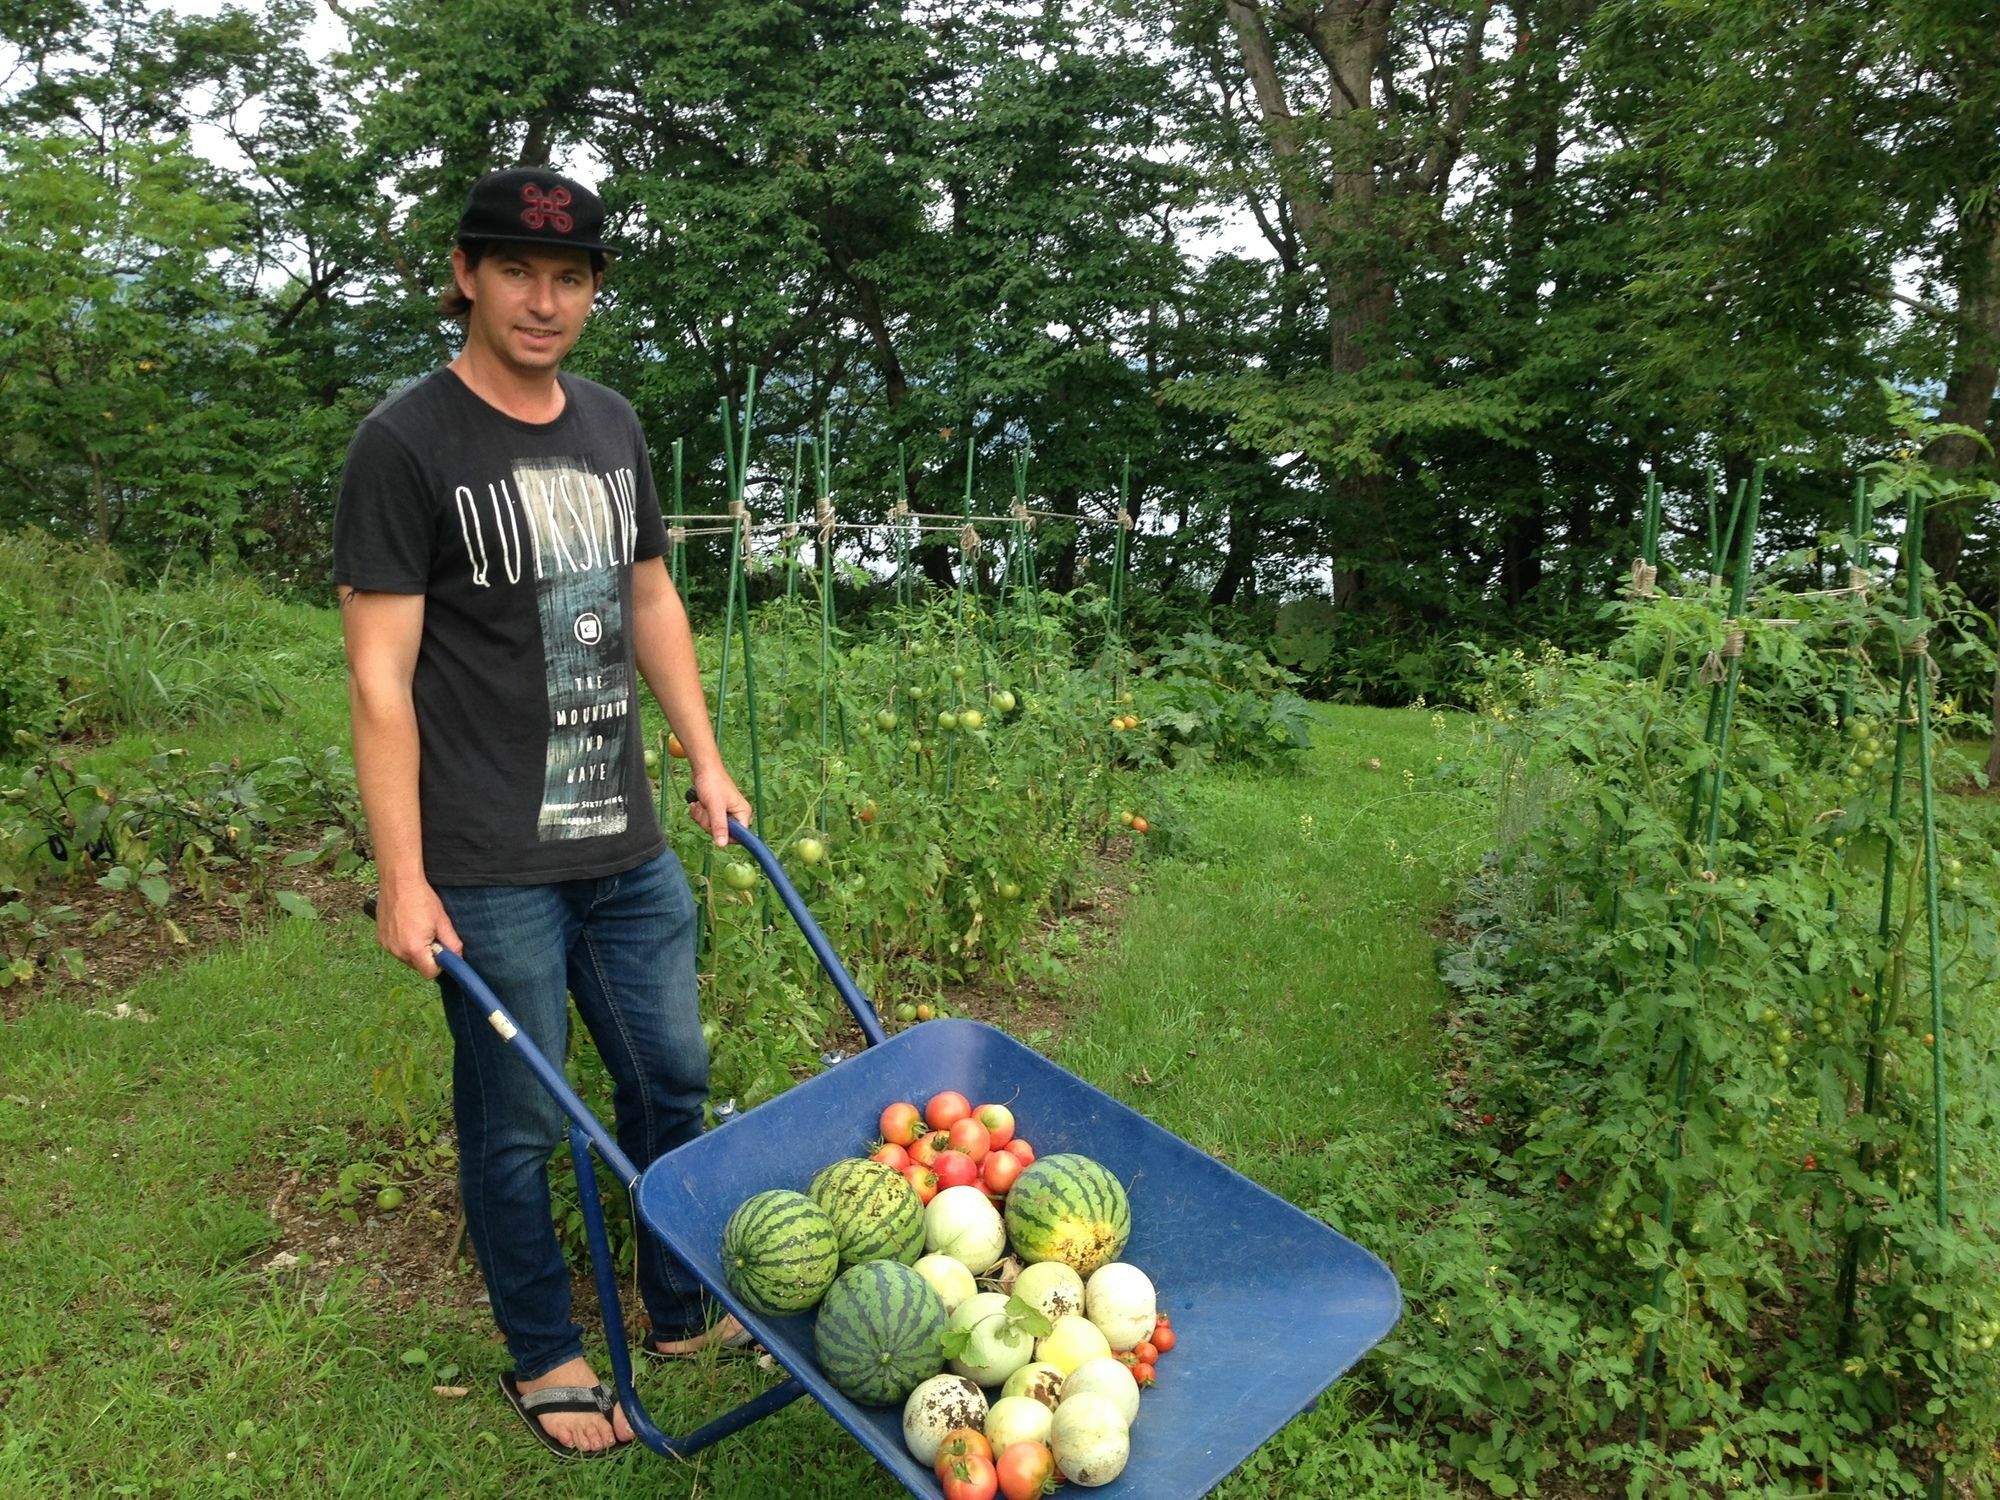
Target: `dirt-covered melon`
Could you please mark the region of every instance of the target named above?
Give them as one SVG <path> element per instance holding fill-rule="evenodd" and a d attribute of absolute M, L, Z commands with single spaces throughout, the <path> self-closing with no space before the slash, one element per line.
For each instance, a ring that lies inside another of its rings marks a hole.
<path fill-rule="evenodd" d="M 1129 1238 L 1131 1226 L 1129 1200 L 1123 1187 L 1105 1166 L 1079 1154 L 1067 1153 L 1040 1158 L 1015 1181 L 1006 1198 L 1005 1222 L 1008 1238 L 1018 1256 L 1027 1263 L 1061 1261 L 1086 1278 L 1100 1267 L 1119 1259 Z"/>

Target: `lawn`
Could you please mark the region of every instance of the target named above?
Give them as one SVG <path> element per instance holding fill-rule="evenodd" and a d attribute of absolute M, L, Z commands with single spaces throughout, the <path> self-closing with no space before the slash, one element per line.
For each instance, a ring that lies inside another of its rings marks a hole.
<path fill-rule="evenodd" d="M 377 953 L 364 923 L 291 921 L 114 996 L 56 991 L 0 1031 L 0 1350 L 0 1493 L 28 1495 L 505 1495 L 551 1480 L 548 1464 L 491 1390 L 505 1357 L 478 1302 L 478 1277 L 452 1251 L 449 1195 L 398 1106 L 418 1125 L 435 1116 L 445 1040 L 432 993 Z M 1306 765 L 1293 775 L 1214 774 L 1186 784 L 1173 823 L 1181 854 L 1140 866 L 1116 927 L 1070 958 L 1053 1058 L 1297 1203 L 1346 1227 L 1409 1180 L 1409 1151 L 1435 1120 L 1438 988 L 1430 926 L 1486 829 L 1484 815 L 1436 769 L 1461 743 L 1455 728 L 1419 713 L 1329 709 Z M 802 1402 L 676 1469 L 642 1452 L 563 1475 L 565 1490 L 582 1495 L 883 1496 L 900 1493 L 822 1411 Z M 1259 1453 L 1225 1494 L 1297 1493 L 1339 1482 L 1377 1494 L 1425 1493 L 1421 1463 L 1365 1430 L 1361 1384 L 1347 1384 Z M 740 1362 L 642 1373 L 642 1392 L 665 1427 L 683 1429 L 772 1378 Z M 365 1193 L 351 1226 L 323 1198 L 357 1160 L 405 1174 L 410 1196 L 396 1213 L 373 1213 Z M 338 687 L 320 686 L 285 724 L 202 734 L 196 753 L 327 730 Z M 322 1262 L 269 1268 L 313 1224 Z"/>

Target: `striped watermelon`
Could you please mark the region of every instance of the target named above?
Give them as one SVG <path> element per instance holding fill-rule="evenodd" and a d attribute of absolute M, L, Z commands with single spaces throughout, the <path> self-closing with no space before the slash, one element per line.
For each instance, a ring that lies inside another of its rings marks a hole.
<path fill-rule="evenodd" d="M 814 1331 L 818 1365 L 835 1387 L 857 1402 L 878 1406 L 899 1406 L 919 1384 L 943 1371 L 942 1337 L 948 1325 L 941 1299 L 921 1274 L 898 1262 L 877 1259 L 844 1270 L 821 1302 Z"/>
<path fill-rule="evenodd" d="M 754 1310 L 769 1315 L 803 1312 L 818 1303 L 840 1270 L 835 1229 L 823 1210 L 805 1195 L 790 1190 L 770 1190 L 753 1195 L 733 1212 L 723 1230 L 721 1260 L 727 1284 Z"/>
<path fill-rule="evenodd" d="M 1079 1154 L 1056 1154 L 1036 1160 L 1015 1182 L 1005 1201 L 1006 1232 L 1016 1254 L 1026 1263 L 1061 1261 L 1084 1277 L 1120 1257 L 1129 1238 L 1131 1225 L 1128 1195 L 1115 1177 L 1100 1164 Z"/>
<path fill-rule="evenodd" d="M 889 1260 L 911 1265 L 924 1254 L 924 1210 L 913 1188 L 901 1174 L 884 1164 L 864 1159 L 844 1159 L 827 1166 L 812 1180 L 808 1194 L 834 1224 L 842 1269 L 869 1261 Z"/>

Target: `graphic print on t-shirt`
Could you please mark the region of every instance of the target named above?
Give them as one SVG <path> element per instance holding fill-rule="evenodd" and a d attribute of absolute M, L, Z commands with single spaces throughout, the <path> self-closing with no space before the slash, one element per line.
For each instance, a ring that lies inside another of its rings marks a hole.
<path fill-rule="evenodd" d="M 514 487 L 528 520 L 544 658 L 548 711 L 544 785 L 536 832 L 541 842 L 622 834 L 627 826 L 625 773 L 632 697 L 619 570 L 632 556 L 632 506 L 613 475 L 611 484 L 572 461 L 556 459 L 516 465 Z"/>

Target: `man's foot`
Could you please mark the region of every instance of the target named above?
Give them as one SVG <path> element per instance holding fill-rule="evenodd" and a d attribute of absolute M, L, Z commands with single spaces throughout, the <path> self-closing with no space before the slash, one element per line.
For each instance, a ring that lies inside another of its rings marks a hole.
<path fill-rule="evenodd" d="M 593 1455 L 634 1440 L 634 1433 L 620 1405 L 612 1402 L 609 1415 L 584 1411 L 551 1411 L 526 1414 L 555 1442 L 582 1455 Z M 532 1380 L 516 1382 L 516 1388 L 524 1400 L 538 1391 L 562 1387 L 588 1389 L 598 1386 L 598 1380 L 585 1358 L 577 1357 Z"/>
<path fill-rule="evenodd" d="M 674 1340 L 658 1340 L 646 1339 L 639 1345 L 642 1352 L 656 1359 L 677 1359 L 695 1357 L 709 1348 L 737 1349 L 750 1347 L 754 1341 L 750 1332 L 732 1314 L 724 1313 L 715 1324 L 700 1334 Z"/>

